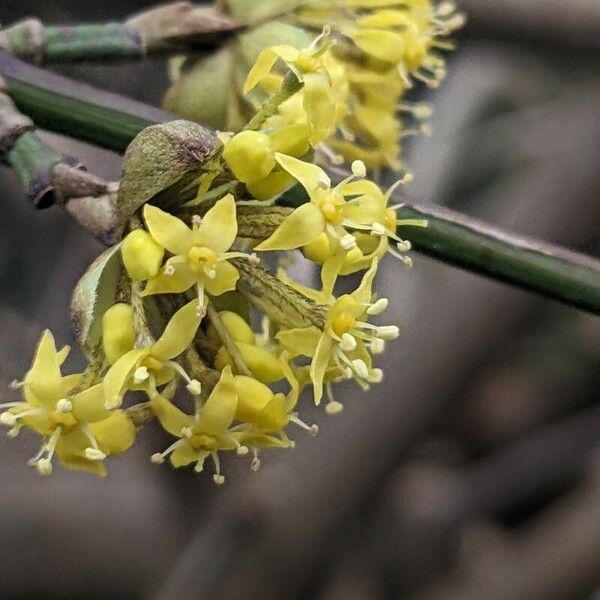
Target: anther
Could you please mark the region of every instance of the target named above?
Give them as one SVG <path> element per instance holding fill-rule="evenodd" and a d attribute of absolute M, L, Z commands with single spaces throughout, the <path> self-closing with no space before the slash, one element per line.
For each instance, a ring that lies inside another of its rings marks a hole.
<path fill-rule="evenodd" d="M 43 458 L 36 461 L 35 466 L 36 469 L 39 474 L 45 476 L 52 474 L 53 470 L 52 462 L 47 458 Z"/>
<path fill-rule="evenodd" d="M 401 241 L 396 244 L 397 249 L 401 252 L 408 252 L 412 249 L 412 245 L 410 241 L 406 240 Z"/>
<path fill-rule="evenodd" d="M 368 379 L 369 373 L 366 363 L 361 359 L 356 359 L 352 361 L 353 368 L 357 376 L 362 379 Z"/>
<path fill-rule="evenodd" d="M 203 220 L 201 216 L 196 214 L 195 213 L 192 217 L 192 223 L 197 226 L 201 225 Z"/>
<path fill-rule="evenodd" d="M 97 461 L 99 462 L 105 459 L 107 455 L 98 448 L 89 447 L 84 450 L 84 454 L 87 459 L 91 461 Z"/>
<path fill-rule="evenodd" d="M 256 472 L 260 470 L 261 465 L 261 461 L 259 457 L 255 455 L 251 462 L 250 467 L 251 471 Z"/>
<path fill-rule="evenodd" d="M 331 416 L 339 414 L 343 410 L 344 406 L 339 402 L 335 401 L 331 401 L 326 404 L 325 409 L 326 414 Z"/>
<path fill-rule="evenodd" d="M 319 426 L 316 424 L 312 424 L 309 428 L 309 435 L 311 435 L 313 437 L 317 436 L 319 432 Z"/>
<path fill-rule="evenodd" d="M 381 236 L 386 234 L 386 230 L 384 225 L 378 222 L 374 222 L 371 226 L 371 235 L 376 236 Z"/>
<path fill-rule="evenodd" d="M 347 251 L 351 250 L 357 247 L 356 238 L 351 234 L 347 234 L 341 237 L 340 243 L 343 249 Z"/>
<path fill-rule="evenodd" d="M 8 430 L 7 435 L 10 438 L 16 438 L 19 434 L 21 430 L 21 427 L 17 426 L 14 427 Z"/>
<path fill-rule="evenodd" d="M 135 370 L 133 378 L 134 384 L 139 385 L 145 381 L 149 378 L 149 374 L 148 370 L 146 366 L 140 366 Z"/>
<path fill-rule="evenodd" d="M 14 427 L 17 423 L 17 415 L 16 417 L 13 413 L 7 412 L 3 412 L 5 413 L 0 414 L 0 424 L 1 424 L 8 427 Z"/>
<path fill-rule="evenodd" d="M 387 298 L 381 298 L 377 300 L 377 301 L 367 308 L 367 314 L 374 316 L 379 315 L 385 311 L 388 306 L 389 302 Z"/>
<path fill-rule="evenodd" d="M 383 373 L 382 369 L 376 368 L 371 370 L 371 372 L 369 376 L 369 382 L 372 383 L 380 383 L 383 379 Z"/>
<path fill-rule="evenodd" d="M 171 276 L 175 274 L 175 269 L 174 265 L 170 264 L 166 264 L 163 270 L 163 271 L 166 276 Z"/>
<path fill-rule="evenodd" d="M 357 344 L 356 339 L 352 335 L 348 333 L 344 333 L 341 338 L 340 347 L 342 351 L 347 352 L 352 351 L 356 348 Z"/>
<path fill-rule="evenodd" d="M 193 395 L 200 395 L 202 387 L 201 382 L 195 379 L 193 379 L 187 384 L 186 388 L 189 393 Z"/>
<path fill-rule="evenodd" d="M 213 476 L 213 480 L 216 485 L 223 485 L 225 482 L 225 476 L 221 474 L 214 474 Z"/>
<path fill-rule="evenodd" d="M 151 455 L 150 460 L 153 464 L 160 464 L 164 463 L 164 458 L 162 454 L 157 452 Z"/>
<path fill-rule="evenodd" d="M 371 354 L 375 355 L 380 354 L 382 354 L 385 350 L 385 341 L 382 339 L 378 338 L 374 338 L 371 342 L 369 347 L 370 349 Z"/>
<path fill-rule="evenodd" d="M 191 428 L 189 427 L 184 427 L 181 429 L 181 433 L 182 437 L 187 438 L 191 438 L 193 434 L 193 432 Z"/>
<path fill-rule="evenodd" d="M 393 324 L 388 326 L 380 326 L 375 329 L 375 335 L 383 340 L 389 341 L 396 339 L 399 335 L 399 328 Z"/>
<path fill-rule="evenodd" d="M 261 261 L 260 262 L 260 258 L 256 252 L 252 252 L 248 257 L 248 261 L 253 265 L 259 265 Z"/>
<path fill-rule="evenodd" d="M 364 162 L 360 160 L 354 160 L 351 165 L 351 170 L 354 176 L 358 178 L 366 178 L 366 167 Z"/>
<path fill-rule="evenodd" d="M 13 390 L 17 390 L 21 388 L 24 384 L 25 383 L 17 380 L 18 379 L 14 379 L 10 382 L 9 387 L 9 388 Z"/>
<path fill-rule="evenodd" d="M 66 414 L 72 411 L 73 407 L 73 403 L 69 400 L 65 398 L 61 398 L 56 402 L 55 409 L 60 413 Z"/>
<path fill-rule="evenodd" d="M 248 454 L 249 453 L 249 449 L 247 446 L 241 445 L 236 450 L 237 455 L 244 456 Z"/>

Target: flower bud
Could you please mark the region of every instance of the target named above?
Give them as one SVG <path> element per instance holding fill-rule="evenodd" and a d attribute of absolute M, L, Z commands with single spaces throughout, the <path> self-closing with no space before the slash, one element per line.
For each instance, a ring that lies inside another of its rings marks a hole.
<path fill-rule="evenodd" d="M 248 323 L 238 314 L 232 311 L 223 310 L 219 313 L 220 319 L 230 335 L 235 342 L 245 342 L 251 344 L 255 342 L 255 335 Z M 222 342 L 214 326 L 211 324 L 207 330 L 207 334 L 210 339 L 216 342 Z"/>
<path fill-rule="evenodd" d="M 256 379 L 263 383 L 271 383 L 283 378 L 284 374 L 279 361 L 275 356 L 266 350 L 255 345 L 242 342 L 236 342 L 245 364 Z M 215 359 L 215 366 L 220 370 L 228 365 L 233 366 L 233 362 L 229 354 L 224 347 L 219 350 Z"/>
<path fill-rule="evenodd" d="M 164 249 L 158 244 L 154 240 L 149 233 L 141 229 L 136 229 L 127 235 L 123 242 L 121 252 L 124 265 L 130 278 L 136 281 L 143 281 L 151 278 L 157 275 L 161 267 L 164 256 Z"/>
<path fill-rule="evenodd" d="M 283 429 L 287 424 L 289 420 L 287 413 L 285 396 L 281 394 L 275 394 L 265 385 L 250 377 L 242 376 L 234 376 L 234 383 L 238 396 L 238 404 L 236 414 L 236 419 L 250 423 L 261 429 L 269 431 L 278 431 Z"/>
<path fill-rule="evenodd" d="M 271 141 L 267 134 L 256 131 L 242 131 L 231 139 L 225 146 L 223 153 L 223 157 L 236 178 L 245 183 L 259 180 L 267 176 L 273 169 L 276 163 Z"/>
<path fill-rule="evenodd" d="M 120 357 L 133 348 L 135 339 L 134 318 L 133 309 L 130 305 L 123 303 L 118 303 L 109 308 L 104 314 L 102 318 L 102 340 L 104 352 L 109 363 L 112 364 Z"/>

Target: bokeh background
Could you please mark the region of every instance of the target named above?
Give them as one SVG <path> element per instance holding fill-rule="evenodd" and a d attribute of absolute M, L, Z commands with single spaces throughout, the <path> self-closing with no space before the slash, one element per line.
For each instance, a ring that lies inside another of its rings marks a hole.
<path fill-rule="evenodd" d="M 600 324 L 596 318 L 415 255 L 415 269 L 405 272 L 391 259 L 382 270 L 378 289 L 392 300 L 388 316 L 403 332 L 383 358 L 386 379 L 365 398 L 350 385 L 337 392 L 347 409 L 337 417 L 318 416 L 322 433 L 314 439 L 299 438 L 295 452 L 265 455 L 261 472 L 254 474 L 240 457 L 226 462 L 227 485 L 216 489 L 209 477 L 152 466 L 147 457 L 167 441 L 152 424 L 131 453 L 112 460 L 106 481 L 57 469 L 51 478 L 40 478 L 24 464 L 39 442 L 25 433 L 16 440 L 0 439 L 0 599 L 163 599 L 275 600 L 280 598 L 330 600 L 587 600 L 600 598 L 600 407 L 598 403 Z M 469 22 L 451 59 L 450 76 L 438 91 L 424 96 L 434 106 L 433 136 L 410 141 L 404 154 L 416 177 L 410 191 L 422 199 L 444 204 L 517 231 L 598 255 L 600 211 L 600 0 L 462 0 Z M 36 212 L 27 202 L 13 174 L 0 167 L 0 398 L 8 397 L 7 383 L 26 370 L 36 338 L 44 327 L 51 327 L 61 342 L 73 341 L 68 324 L 69 295 L 74 283 L 101 248 L 58 208 Z M 1 0 L 0 23 L 37 15 L 49 24 L 118 19 L 154 3 L 140 0 L 75 1 Z M 157 105 L 168 82 L 164 62 L 60 68 L 61 72 Z M 118 177 L 119 156 L 51 135 L 51 140 L 103 176 Z"/>

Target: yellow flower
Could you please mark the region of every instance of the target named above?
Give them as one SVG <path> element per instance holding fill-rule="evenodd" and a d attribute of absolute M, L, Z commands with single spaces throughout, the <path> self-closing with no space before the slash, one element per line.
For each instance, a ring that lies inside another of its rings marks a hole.
<path fill-rule="evenodd" d="M 327 43 L 320 46 L 321 36 L 308 48 L 299 50 L 293 46 L 285 45 L 274 46 L 266 48 L 259 54 L 255 63 L 248 74 L 244 88 L 244 93 L 248 94 L 264 79 L 268 76 L 278 60 L 282 60 L 303 84 L 302 93 L 302 106 L 307 118 L 310 130 L 309 141 L 313 146 L 330 136 L 335 131 L 336 111 L 336 106 L 331 79 L 322 59 L 322 55 L 328 51 Z"/>
<path fill-rule="evenodd" d="M 254 248 L 259 251 L 288 250 L 301 247 L 314 241 L 323 233 L 327 234 L 330 240 L 335 244 L 336 252 L 349 250 L 354 244 L 353 236 L 348 236 L 343 226 L 344 216 L 348 206 L 345 199 L 347 186 L 351 176 L 332 189 L 329 177 L 320 167 L 276 152 L 275 158 L 282 167 L 303 186 L 308 194 L 310 201 L 295 209 L 273 233 L 273 234 Z"/>
<path fill-rule="evenodd" d="M 196 285 L 199 299 L 199 307 L 203 307 L 204 290 L 215 296 L 234 289 L 239 276 L 237 269 L 227 261 L 235 257 L 249 257 L 245 253 L 229 251 L 237 236 L 236 206 L 233 196 L 229 193 L 211 208 L 202 219 L 197 219 L 191 229 L 181 220 L 151 205 L 144 205 L 144 219 L 148 230 L 157 243 L 174 255 L 167 260 L 163 271 L 148 281 L 143 295 L 166 293 L 181 293 Z"/>
<path fill-rule="evenodd" d="M 394 326 L 376 326 L 366 322 L 367 316 L 380 314 L 387 306 L 387 299 L 372 300 L 372 284 L 377 268 L 376 260 L 364 275 L 360 285 L 353 293 L 344 295 L 337 299 L 331 298 L 323 332 L 314 327 L 281 330 L 276 336 L 281 345 L 294 356 L 303 355 L 311 357 L 310 375 L 313 385 L 315 403 L 319 404 L 323 395 L 323 387 L 326 373 L 333 368 L 339 373 L 354 379 L 365 388 L 381 379 L 381 371 L 371 368 L 370 353 L 375 354 L 382 351 L 382 341 L 393 339 L 398 336 L 398 328 Z"/>
<path fill-rule="evenodd" d="M 196 301 L 191 301 L 176 312 L 169 321 L 162 335 L 157 341 L 145 348 L 130 348 L 115 361 L 104 377 L 104 393 L 107 407 L 113 408 L 121 405 L 123 396 L 128 390 L 144 390 L 151 396 L 156 394 L 156 387 L 166 384 L 179 374 L 186 378 L 188 385 L 193 382 L 183 371 L 179 364 L 172 359 L 179 355 L 192 343 L 201 320 L 198 313 Z M 111 332 L 105 331 L 102 336 L 109 336 Z"/>
<path fill-rule="evenodd" d="M 124 303 L 117 303 L 108 309 L 104 314 L 102 318 L 102 341 L 103 349 L 107 360 L 111 365 L 124 354 L 134 347 L 135 339 L 134 312 L 131 305 Z"/>
<path fill-rule="evenodd" d="M 236 178 L 242 182 L 247 183 L 263 179 L 272 171 L 276 164 L 273 147 L 270 138 L 266 133 L 258 131 L 242 131 L 226 142 L 223 151 L 223 157 Z"/>
<path fill-rule="evenodd" d="M 39 341 L 33 362 L 22 383 L 18 384 L 23 393 L 24 401 L 8 403 L 0 406 L 9 410 L 0 415 L 0 422 L 11 427 L 10 434 L 15 435 L 25 426 L 46 439 L 39 452 L 30 462 L 41 474 L 50 474 L 52 470 L 52 460 L 55 455 L 64 466 L 71 469 L 88 471 L 100 475 L 107 474 L 103 462 L 107 455 L 123 452 L 131 446 L 135 437 L 135 427 L 124 411 L 110 411 L 105 408 L 103 385 L 99 383 L 86 389 L 78 390 L 82 374 L 62 376 L 61 367 L 69 351 L 68 346 L 57 352 L 53 335 L 47 329 Z"/>
<path fill-rule="evenodd" d="M 203 406 L 199 407 L 193 416 L 188 415 L 172 404 L 169 400 L 158 394 L 152 395 L 151 406 L 164 429 L 179 439 L 163 452 L 152 455 L 152 462 L 162 463 L 168 456 L 173 467 L 181 467 L 195 463 L 194 470 L 198 473 L 203 470 L 205 460 L 210 455 L 213 459 L 215 467 L 214 481 L 218 484 L 224 483 L 224 477 L 221 473 L 218 452 L 222 450 L 238 450 L 241 454 L 248 451 L 240 443 L 234 431 L 230 429 L 236 414 L 238 399 L 231 368 L 225 367 L 217 384 Z"/>

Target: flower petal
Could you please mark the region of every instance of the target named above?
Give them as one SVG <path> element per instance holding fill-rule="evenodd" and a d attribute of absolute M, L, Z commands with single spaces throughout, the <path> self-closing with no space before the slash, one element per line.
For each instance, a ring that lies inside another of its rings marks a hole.
<path fill-rule="evenodd" d="M 310 373 L 313 384 L 314 396 L 315 405 L 319 405 L 323 394 L 323 381 L 331 355 L 332 351 L 333 342 L 331 338 L 327 333 L 322 333 L 311 364 Z"/>
<path fill-rule="evenodd" d="M 45 330 L 42 335 L 38 343 L 31 367 L 25 377 L 25 382 L 31 389 L 41 404 L 45 406 L 53 408 L 57 400 L 61 397 L 62 391 L 62 378 L 60 370 L 60 360 L 61 356 L 57 353 L 53 335 L 49 330 Z"/>
<path fill-rule="evenodd" d="M 230 249 L 236 237 L 237 233 L 236 207 L 234 198 L 232 194 L 228 194 L 221 199 L 205 214 L 199 227 L 194 233 L 194 241 L 195 245 L 208 247 L 219 255 Z"/>
<path fill-rule="evenodd" d="M 288 250 L 300 247 L 313 241 L 323 232 L 325 225 L 324 218 L 321 210 L 311 203 L 306 203 L 297 208 L 288 216 L 284 220 L 271 235 L 271 236 L 254 248 L 258 251 Z"/>
<path fill-rule="evenodd" d="M 194 430 L 204 432 L 210 435 L 216 436 L 226 431 L 233 421 L 236 411 L 238 398 L 231 369 L 228 365 L 222 372 L 220 380 L 215 387 L 201 410 L 199 418 L 194 426 Z"/>
<path fill-rule="evenodd" d="M 112 412 L 108 418 L 90 425 L 90 428 L 98 443 L 100 449 L 108 455 L 121 453 L 130 448 L 134 443 L 136 434 L 136 430 L 132 421 L 124 410 L 117 410 Z"/>
<path fill-rule="evenodd" d="M 325 73 L 309 73 L 304 75 L 303 106 L 306 113 L 310 127 L 310 133 L 309 140 L 312 146 L 314 146 L 330 136 L 333 132 L 335 128 L 336 108 L 332 93 L 331 82 Z"/>
<path fill-rule="evenodd" d="M 164 429 L 168 432 L 177 437 L 182 437 L 182 429 L 186 427 L 191 427 L 194 421 L 193 417 L 183 412 L 170 401 L 161 395 L 154 395 L 150 400 L 150 406 Z"/>
<path fill-rule="evenodd" d="M 291 46 L 281 45 L 266 48 L 260 52 L 253 66 L 247 76 L 242 93 L 246 94 L 256 87 L 259 83 L 272 69 L 276 61 L 281 58 L 288 63 L 296 59 L 299 53 L 297 49 Z"/>
<path fill-rule="evenodd" d="M 105 406 L 105 402 L 104 387 L 103 383 L 99 383 L 77 394 L 72 398 L 73 404 L 73 415 L 78 422 L 87 423 L 91 423 L 105 419 L 110 416 L 110 412 Z"/>
<path fill-rule="evenodd" d="M 105 375 L 103 382 L 105 398 L 105 404 L 108 409 L 116 408 L 122 404 L 122 397 L 129 379 L 138 365 L 139 361 L 148 354 L 148 349 L 134 349 L 124 355 L 113 364 Z"/>
<path fill-rule="evenodd" d="M 186 440 L 177 446 L 170 455 L 170 463 L 176 468 L 187 466 L 193 462 L 197 462 L 200 461 L 202 465 L 204 461 L 210 454 L 210 452 L 205 450 L 199 451 L 194 450 Z"/>
<path fill-rule="evenodd" d="M 186 255 L 193 243 L 193 237 L 192 230 L 182 221 L 176 217 L 154 206 L 146 204 L 143 210 L 144 220 L 149 231 L 153 238 L 162 246 L 174 255 Z"/>
<path fill-rule="evenodd" d="M 311 326 L 306 328 L 299 328 L 282 330 L 277 333 L 275 337 L 279 342 L 290 354 L 291 358 L 301 355 L 309 357 L 314 357 L 322 333 L 316 326 Z"/>
<path fill-rule="evenodd" d="M 346 253 L 342 251 L 328 258 L 323 265 L 321 270 L 322 293 L 327 303 L 333 299 L 333 290 L 338 276 L 344 263 L 346 257 Z"/>
<path fill-rule="evenodd" d="M 319 167 L 313 164 L 279 153 L 275 153 L 275 157 L 279 165 L 300 183 L 311 196 L 319 186 L 331 187 L 331 181 L 328 175 Z"/>
<path fill-rule="evenodd" d="M 216 273 L 215 277 L 211 279 L 207 277 L 202 280 L 208 293 L 214 296 L 218 296 L 224 293 L 235 289 L 239 277 L 239 273 L 237 269 L 227 261 L 220 261 L 215 268 Z"/>
<path fill-rule="evenodd" d="M 153 344 L 150 350 L 152 356 L 160 360 L 165 361 L 174 358 L 180 354 L 190 345 L 196 334 L 201 318 L 198 313 L 198 300 L 192 300 L 181 308 L 172 316 L 160 338 Z"/>
<path fill-rule="evenodd" d="M 89 472 L 101 476 L 106 476 L 106 471 L 104 464 L 100 461 L 91 461 L 86 458 L 84 454 L 86 448 L 90 446 L 90 441 L 79 426 L 70 430 L 63 432 L 59 438 L 55 449 L 55 453 L 63 466 L 69 469 Z"/>
<path fill-rule="evenodd" d="M 370 303 L 373 295 L 372 288 L 373 281 L 377 271 L 378 261 L 375 259 L 369 269 L 365 272 L 358 288 L 349 295 L 360 305 Z"/>
<path fill-rule="evenodd" d="M 186 291 L 198 281 L 198 278 L 192 271 L 186 263 L 178 262 L 173 262 L 174 273 L 168 275 L 161 271 L 157 276 L 147 281 L 146 287 L 140 295 L 143 296 L 167 293 L 180 293 Z"/>

